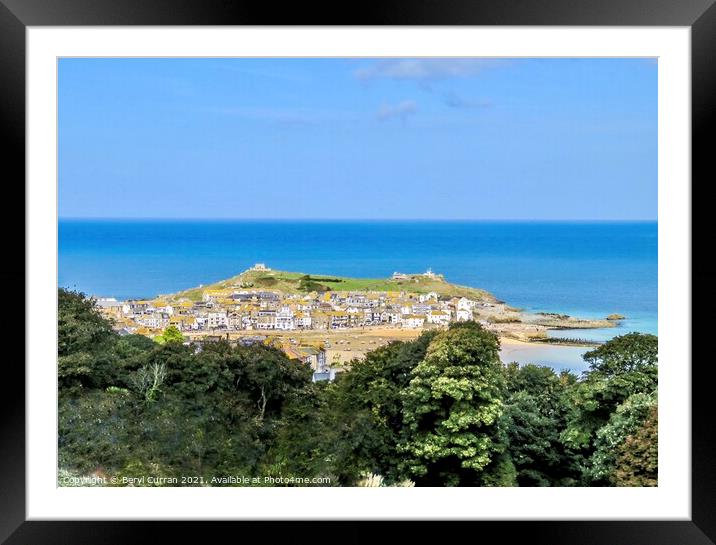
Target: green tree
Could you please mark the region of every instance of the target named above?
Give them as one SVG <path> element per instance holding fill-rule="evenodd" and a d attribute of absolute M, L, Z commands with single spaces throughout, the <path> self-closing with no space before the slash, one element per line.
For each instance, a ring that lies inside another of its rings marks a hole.
<path fill-rule="evenodd" d="M 637 393 L 631 396 L 623 403 L 619 405 L 607 424 L 597 431 L 595 441 L 595 450 L 589 461 L 585 474 L 591 484 L 614 485 L 618 483 L 631 480 L 656 485 L 657 447 L 655 422 L 643 430 L 648 419 L 654 415 L 657 407 L 656 394 Z M 628 447 L 636 447 L 638 443 L 641 456 L 635 451 L 630 451 Z"/>
<path fill-rule="evenodd" d="M 275 438 L 271 443 L 266 454 L 262 460 L 260 474 L 274 477 L 285 476 L 304 476 L 309 475 L 330 477 L 333 485 L 340 484 L 338 476 L 332 472 L 333 464 L 330 456 L 334 451 L 332 447 L 327 448 L 331 429 L 326 427 L 326 417 L 336 408 L 326 407 L 326 398 L 322 393 L 328 385 L 324 382 L 309 385 L 290 396 L 285 402 L 280 420 L 276 422 Z"/>
<path fill-rule="evenodd" d="M 59 464 L 61 468 L 74 468 L 83 473 L 88 473 L 101 468 L 114 469 L 122 466 L 130 455 L 132 450 L 136 445 L 136 439 L 133 435 L 133 430 L 129 424 L 133 410 L 133 400 L 123 392 L 107 392 L 100 390 L 83 390 L 82 395 L 68 396 L 61 396 L 58 405 L 58 444 Z"/>
<path fill-rule="evenodd" d="M 182 334 L 178 328 L 174 326 L 168 326 L 162 334 L 155 337 L 154 341 L 159 344 L 163 344 L 173 342 L 184 343 L 184 338 Z"/>
<path fill-rule="evenodd" d="M 411 372 L 412 378 L 404 393 L 404 421 L 406 425 L 406 439 L 399 449 L 406 457 L 403 467 L 418 485 L 482 485 L 483 472 L 496 456 L 504 452 L 504 444 L 500 443 L 498 422 L 503 410 L 502 394 L 503 378 L 497 337 L 474 323 L 466 323 L 438 334 L 430 344 L 425 357 Z"/>
<path fill-rule="evenodd" d="M 61 288 L 58 291 L 58 352 L 61 357 L 81 352 L 93 352 L 98 345 L 102 345 L 112 337 L 111 325 L 102 316 L 96 308 L 94 299 L 88 298 L 80 292 L 72 291 Z"/>
<path fill-rule="evenodd" d="M 520 366 L 514 362 L 505 368 L 507 390 L 502 426 L 506 430 L 509 446 L 508 450 L 517 472 L 517 481 L 520 486 L 567 486 L 575 484 L 580 476 L 579 464 L 582 460 L 580 454 L 565 446 L 560 439 L 560 433 L 566 426 L 569 410 L 567 404 L 567 394 L 576 382 L 576 377 L 568 372 L 556 374 L 552 368 L 534 365 Z"/>
<path fill-rule="evenodd" d="M 658 339 L 655 335 L 638 333 L 631 333 L 616 337 L 595 349 L 584 354 L 583 359 L 589 364 L 591 373 L 597 373 L 605 377 L 616 377 L 635 372 L 643 373 L 648 377 L 656 378 L 656 371 L 658 360 Z"/>
<path fill-rule="evenodd" d="M 353 485 L 366 473 L 378 474 L 389 484 L 402 481 L 406 476 L 400 465 L 402 456 L 397 453 L 397 447 L 404 429 L 403 412 L 403 390 L 407 388 L 412 377 L 411 372 L 424 358 L 429 344 L 436 334 L 428 331 L 412 342 L 392 342 L 367 354 L 364 359 L 351 362 L 349 371 L 339 376 L 336 382 L 327 386 L 321 393 L 322 398 L 321 425 L 325 440 L 321 449 L 322 458 L 330 461 L 330 471 L 344 484 Z"/>
<path fill-rule="evenodd" d="M 227 342 L 209 343 L 202 347 L 170 342 L 159 345 L 144 337 L 132 335 L 121 337 L 111 331 L 111 325 L 96 310 L 92 301 L 79 294 L 60 292 L 61 323 L 60 336 L 61 369 L 73 369 L 73 374 L 67 373 L 60 380 L 59 427 L 60 465 L 65 470 L 86 472 L 100 469 L 127 474 L 149 467 L 161 468 L 161 474 L 255 473 L 273 442 L 287 402 L 310 382 L 311 371 L 304 363 L 289 360 L 279 351 L 264 347 L 231 347 Z M 79 354 L 84 368 L 68 366 L 77 363 Z"/>
<path fill-rule="evenodd" d="M 312 384 L 310 367 L 267 345 L 232 346 L 226 341 L 184 346 L 179 332 L 168 327 L 161 344 L 139 335 L 118 336 L 91 300 L 81 294 L 59 290 L 59 454 L 61 469 L 69 474 L 112 473 L 137 477 L 149 471 L 163 476 L 228 474 L 309 475 L 331 476 L 333 484 L 354 485 L 364 481 L 400 486 L 410 481 L 418 485 L 563 486 L 578 484 L 630 486 L 654 486 L 657 476 L 656 337 L 634 334 L 619 337 L 585 355 L 591 368 L 580 378 L 543 367 L 500 364 L 497 338 L 473 322 L 454 324 L 446 331 L 426 333 L 414 341 L 390 343 L 351 363 L 334 383 Z"/>
<path fill-rule="evenodd" d="M 621 443 L 616 447 L 616 457 L 614 471 L 611 476 L 611 482 L 616 486 L 656 486 L 658 482 L 658 408 L 655 404 L 649 410 L 645 419 L 641 425 Z"/>
<path fill-rule="evenodd" d="M 596 431 L 607 423 L 617 407 L 633 394 L 655 392 L 658 382 L 658 341 L 657 336 L 637 333 L 632 333 L 616 337 L 596 349 L 585 354 L 584 359 L 591 367 L 573 390 L 569 403 L 572 408 L 572 414 L 569 425 L 562 435 L 563 441 L 574 448 L 590 448 Z"/>
<path fill-rule="evenodd" d="M 239 368 L 234 370 L 235 374 L 239 370 L 238 378 L 245 381 L 242 386 L 247 390 L 255 401 L 258 412 L 257 418 L 262 421 L 267 413 L 279 415 L 284 402 L 297 390 L 310 384 L 312 373 L 310 367 L 303 363 L 295 360 L 290 360 L 278 349 L 261 345 L 256 345 L 248 347 L 237 347 L 236 352 Z"/>
<path fill-rule="evenodd" d="M 146 401 L 151 402 L 155 401 L 160 391 L 166 377 L 166 369 L 164 364 L 155 363 L 150 366 L 146 366 L 139 369 L 132 378 L 132 383 L 135 389 Z"/>
<path fill-rule="evenodd" d="M 118 337 L 111 329 L 111 324 L 103 318 L 95 306 L 95 300 L 79 292 L 58 289 L 58 378 L 61 395 L 72 389 L 87 387 L 104 387 L 112 383 L 116 377 L 116 359 L 113 349 Z"/>

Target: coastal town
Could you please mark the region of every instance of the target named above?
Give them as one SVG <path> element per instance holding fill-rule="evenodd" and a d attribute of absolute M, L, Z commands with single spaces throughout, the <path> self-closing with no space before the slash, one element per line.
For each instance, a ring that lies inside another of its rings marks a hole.
<path fill-rule="evenodd" d="M 303 361 L 314 369 L 314 380 L 331 380 L 342 363 L 391 340 L 416 336 L 426 329 L 447 327 L 452 322 L 476 321 L 499 335 L 528 340 L 544 336 L 549 327 L 610 327 L 609 321 L 588 321 L 552 314 L 528 315 L 510 307 L 486 292 L 452 285 L 430 270 L 416 274 L 395 272 L 389 280 L 373 282 L 333 277 L 323 277 L 274 271 L 261 262 L 239 275 L 223 282 L 149 300 L 119 300 L 112 298 L 96 298 L 96 305 L 104 315 L 110 318 L 120 334 L 139 334 L 156 338 L 172 326 L 181 333 L 186 342 L 198 344 L 222 339 L 245 344 L 259 342 L 276 346 L 293 358 Z M 351 347 L 351 342 L 364 346 Z"/>

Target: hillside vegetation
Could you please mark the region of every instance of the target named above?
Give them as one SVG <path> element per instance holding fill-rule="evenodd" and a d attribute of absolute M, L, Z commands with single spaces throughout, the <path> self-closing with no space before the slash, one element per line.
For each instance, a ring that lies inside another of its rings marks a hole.
<path fill-rule="evenodd" d="M 287 293 L 303 293 L 333 291 L 365 291 L 425 293 L 434 292 L 441 296 L 454 297 L 466 297 L 474 300 L 496 302 L 494 296 L 484 290 L 451 284 L 438 276 L 410 275 L 408 279 L 375 279 L 342 277 L 331 275 L 276 271 L 262 271 L 248 270 L 234 277 L 211 284 L 179 292 L 161 298 L 169 300 L 183 298 L 195 301 L 200 300 L 205 290 L 241 289 L 250 290 L 262 289 Z"/>
<path fill-rule="evenodd" d="M 60 290 L 58 318 L 59 455 L 58 484 L 71 487 L 74 478 L 101 477 L 106 485 L 235 486 L 298 485 L 307 486 L 655 486 L 657 482 L 657 337 L 635 333 L 621 336 L 585 354 L 590 369 L 581 376 L 533 365 L 501 364 L 497 337 L 474 322 L 453 323 L 447 330 L 426 332 L 411 342 L 393 342 L 366 354 L 332 383 L 311 383 L 311 368 L 276 349 L 263 345 L 235 346 L 223 341 L 206 343 L 201 350 L 183 343 L 180 335 L 164 335 L 161 344 L 140 335 L 117 335 L 90 300 L 79 293 Z M 239 483 L 221 479 L 233 475 L 261 476 L 258 482 Z"/>

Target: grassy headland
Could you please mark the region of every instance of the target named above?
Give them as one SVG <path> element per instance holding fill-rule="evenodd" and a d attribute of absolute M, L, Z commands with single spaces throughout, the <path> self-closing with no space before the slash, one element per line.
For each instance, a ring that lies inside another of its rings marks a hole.
<path fill-rule="evenodd" d="M 452 284 L 439 275 L 427 276 L 421 274 L 409 275 L 404 279 L 388 278 L 384 279 L 343 277 L 325 274 L 309 274 L 298 272 L 249 270 L 228 279 L 161 297 L 166 300 L 174 300 L 184 298 L 194 301 L 201 300 L 203 292 L 207 290 L 240 289 L 264 289 L 289 294 L 332 291 L 337 292 L 392 292 L 425 293 L 434 292 L 443 297 L 465 297 L 476 301 L 497 302 L 496 298 L 485 290 Z"/>
<path fill-rule="evenodd" d="M 384 279 L 343 277 L 334 275 L 281 271 L 263 268 L 252 268 L 225 280 L 158 297 L 154 303 L 161 301 L 162 305 L 186 302 L 198 303 L 208 294 L 226 297 L 228 292 L 245 291 L 251 292 L 266 291 L 288 296 L 306 295 L 317 301 L 321 294 L 376 293 L 405 294 L 393 299 L 394 303 L 404 301 L 407 305 L 416 295 L 434 292 L 441 301 L 464 298 L 477 302 L 471 318 L 479 321 L 501 338 L 520 341 L 570 345 L 594 345 L 585 341 L 577 342 L 565 339 L 551 339 L 547 334 L 547 330 L 605 328 L 616 327 L 617 321 L 613 319 L 583 319 L 561 314 L 544 312 L 532 313 L 512 307 L 498 299 L 486 290 L 453 284 L 439 274 L 403 274 Z M 435 325 L 427 324 L 417 330 L 388 324 L 320 329 L 313 328 L 266 332 L 273 338 L 286 342 L 297 338 L 304 342 L 322 340 L 329 349 L 329 357 L 337 356 L 344 360 L 362 356 L 376 345 L 382 345 L 389 341 L 417 337 L 423 329 L 433 329 Z M 232 339 L 255 334 L 255 329 L 241 330 L 221 333 Z M 200 330 L 185 332 L 187 338 L 201 338 L 213 331 Z"/>

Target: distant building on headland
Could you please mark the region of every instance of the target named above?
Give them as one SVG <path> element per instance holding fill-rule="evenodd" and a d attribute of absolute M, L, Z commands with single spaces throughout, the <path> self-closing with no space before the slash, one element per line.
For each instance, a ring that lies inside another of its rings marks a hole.
<path fill-rule="evenodd" d="M 420 274 L 409 274 L 397 272 L 393 272 L 392 279 L 395 280 L 407 280 L 413 277 L 421 276 L 433 279 L 439 278 L 443 278 L 443 275 L 434 273 L 430 267 L 424 273 Z"/>
<path fill-rule="evenodd" d="M 254 271 L 256 271 L 267 272 L 272 270 L 263 263 L 257 263 L 248 270 Z"/>

